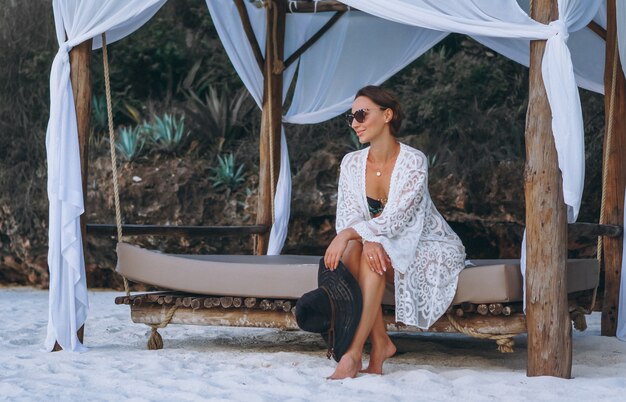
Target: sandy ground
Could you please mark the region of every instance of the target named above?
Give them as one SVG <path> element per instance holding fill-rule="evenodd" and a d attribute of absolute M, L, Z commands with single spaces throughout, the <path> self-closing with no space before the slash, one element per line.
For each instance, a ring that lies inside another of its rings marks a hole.
<path fill-rule="evenodd" d="M 42 350 L 47 322 L 48 292 L 26 288 L 0 288 L 0 400 L 112 401 L 117 400 L 142 401 L 176 400 L 295 401 L 313 400 L 318 401 L 455 401 L 582 401 L 626 401 L 626 343 L 600 336 L 600 317 L 597 313 L 588 318 L 589 330 L 574 333 L 573 379 L 566 380 L 548 377 L 526 378 L 526 337 L 516 337 L 515 354 L 501 354 L 495 350 L 495 343 L 456 335 L 394 334 L 393 338 L 401 353 L 387 362 L 384 376 L 362 375 L 355 379 L 332 381 L 324 379 L 334 370 L 334 362 L 325 359 L 325 347 L 318 335 L 269 329 L 248 329 L 220 327 L 171 326 L 161 331 L 165 345 L 163 350 L 147 351 L 148 326 L 131 323 L 128 306 L 114 305 L 115 291 L 90 291 L 91 312 L 86 327 L 85 343 L 91 350 L 85 353 L 48 353 Z"/>

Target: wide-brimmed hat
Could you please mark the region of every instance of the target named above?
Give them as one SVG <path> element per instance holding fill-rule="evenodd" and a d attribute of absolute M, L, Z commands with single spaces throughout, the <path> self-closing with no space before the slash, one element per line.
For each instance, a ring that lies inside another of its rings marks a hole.
<path fill-rule="evenodd" d="M 349 347 L 360 320 L 362 309 L 362 298 L 360 286 L 344 264 L 340 262 L 336 270 L 327 269 L 322 258 L 319 265 L 318 276 L 318 288 L 303 295 L 296 304 L 296 320 L 300 328 L 309 332 L 320 333 L 328 346 L 327 358 L 332 357 L 338 362 Z"/>

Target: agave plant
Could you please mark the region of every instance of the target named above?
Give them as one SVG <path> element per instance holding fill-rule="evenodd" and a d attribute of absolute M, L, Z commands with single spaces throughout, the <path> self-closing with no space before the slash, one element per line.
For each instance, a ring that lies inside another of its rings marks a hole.
<path fill-rule="evenodd" d="M 139 128 L 137 127 L 121 127 L 119 130 L 116 142 L 116 148 L 121 156 L 128 161 L 133 161 L 139 156 L 145 144 L 145 140 Z"/>
<path fill-rule="evenodd" d="M 228 195 L 239 187 L 244 183 L 245 179 L 244 164 L 239 165 L 236 169 L 236 162 L 233 154 L 229 153 L 223 157 L 218 154 L 218 163 L 217 167 L 209 168 L 215 175 L 209 178 L 212 182 L 215 189 L 221 191 L 226 191 L 227 195 Z"/>
<path fill-rule="evenodd" d="M 188 134 L 185 130 L 184 116 L 176 117 L 177 116 L 166 113 L 161 117 L 154 115 L 154 122 L 151 124 L 145 122 L 140 126 L 142 131 L 149 133 L 152 141 L 158 149 L 167 153 L 175 153 L 183 144 L 186 139 Z"/>
<path fill-rule="evenodd" d="M 108 127 L 108 116 L 106 102 L 106 98 L 103 96 L 99 96 L 93 95 L 91 103 L 91 108 L 92 126 L 95 133 L 101 133 L 107 131 Z"/>
<path fill-rule="evenodd" d="M 247 115 L 254 109 L 254 102 L 248 102 L 249 98 L 248 92 L 243 88 L 233 95 L 227 89 L 220 93 L 213 86 L 209 86 L 207 91 L 202 98 L 199 93 L 191 89 L 191 84 L 188 84 L 185 93 L 188 99 L 188 105 L 186 110 L 195 124 L 194 127 L 200 127 L 214 139 L 215 153 L 220 154 L 226 142 L 230 139 L 234 139 L 242 129 Z"/>

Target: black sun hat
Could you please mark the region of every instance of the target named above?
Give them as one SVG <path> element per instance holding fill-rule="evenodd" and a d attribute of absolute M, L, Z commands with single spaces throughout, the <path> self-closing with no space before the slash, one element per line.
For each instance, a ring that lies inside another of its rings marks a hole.
<path fill-rule="evenodd" d="M 303 295 L 296 304 L 296 321 L 301 329 L 309 332 L 320 333 L 328 346 L 327 358 L 332 357 L 338 362 L 349 347 L 360 320 L 362 309 L 362 297 L 359 284 L 344 264 L 340 262 L 336 270 L 327 269 L 322 258 L 319 263 L 318 278 L 318 288 Z"/>

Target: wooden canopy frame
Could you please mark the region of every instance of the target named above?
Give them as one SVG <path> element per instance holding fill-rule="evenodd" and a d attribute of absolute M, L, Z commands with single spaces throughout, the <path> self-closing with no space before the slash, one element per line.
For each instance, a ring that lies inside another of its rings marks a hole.
<path fill-rule="evenodd" d="M 541 63 L 546 41 L 532 41 L 530 54 L 529 97 L 525 136 L 526 149 L 525 186 L 527 242 L 527 292 L 526 329 L 528 333 L 528 376 L 547 375 L 570 378 L 572 354 L 571 333 L 564 274 L 567 250 L 568 227 L 555 146 L 551 130 L 551 115 L 541 75 Z M 266 0 L 267 32 L 264 59 L 254 36 L 243 0 L 233 0 L 237 6 L 243 25 L 264 78 L 263 106 L 260 136 L 259 195 L 256 225 L 248 228 L 228 229 L 212 227 L 195 228 L 134 227 L 136 231 L 146 234 L 183 233 L 256 233 L 256 254 L 266 253 L 269 236 L 268 230 L 273 221 L 273 197 L 278 178 L 282 108 L 283 71 L 329 29 L 349 8 L 340 2 L 330 1 L 315 4 L 305 1 L 293 2 L 290 8 L 287 0 Z M 592 22 L 588 27 L 606 40 L 605 79 L 605 119 L 607 128 L 603 148 L 606 163 L 603 167 L 603 192 L 604 204 L 599 225 L 569 225 L 570 237 L 582 227 L 586 237 L 603 236 L 602 250 L 605 274 L 602 301 L 602 335 L 615 336 L 622 258 L 622 231 L 624 196 L 626 185 L 626 82 L 617 51 L 615 0 L 607 0 L 607 31 Z M 70 50 L 71 78 L 77 116 L 83 186 L 85 195 L 88 175 L 88 151 L 91 99 L 91 57 L 92 41 L 88 40 Z M 285 22 L 287 12 L 315 12 L 336 12 L 325 26 L 291 56 L 284 57 Z M 531 18 L 547 24 L 558 17 L 557 0 L 533 0 L 531 4 Z M 87 226 L 83 215 L 81 219 L 82 235 L 112 230 L 102 226 Z M 82 342 L 82 327 L 79 336 Z M 122 303 L 133 303 L 130 299 Z"/>

